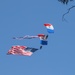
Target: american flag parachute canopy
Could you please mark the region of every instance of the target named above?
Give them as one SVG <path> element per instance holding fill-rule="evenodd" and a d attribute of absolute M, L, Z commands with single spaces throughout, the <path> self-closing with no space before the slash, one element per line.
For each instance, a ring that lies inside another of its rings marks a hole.
<path fill-rule="evenodd" d="M 54 33 L 54 28 L 52 24 L 46 23 L 48 24 L 44 24 L 44 25 L 47 29 L 48 33 Z"/>
<path fill-rule="evenodd" d="M 17 46 L 12 46 L 10 50 L 9 50 L 7 54 L 9 55 L 13 54 L 11 55 L 19 55 L 30 56 L 36 51 L 39 49 L 35 48 L 25 46 L 15 45 Z"/>

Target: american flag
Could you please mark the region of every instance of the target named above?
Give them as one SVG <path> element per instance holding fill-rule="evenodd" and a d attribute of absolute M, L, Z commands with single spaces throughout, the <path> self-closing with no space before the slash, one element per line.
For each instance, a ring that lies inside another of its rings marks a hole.
<path fill-rule="evenodd" d="M 25 56 L 31 56 L 34 53 L 31 52 L 26 50 L 27 47 L 26 46 L 19 46 L 18 44 L 17 46 L 12 46 L 11 49 L 8 52 L 7 54 L 13 54 L 13 55 L 25 55 Z M 25 50 L 26 50 L 26 51 Z"/>
<path fill-rule="evenodd" d="M 17 46 L 12 46 L 10 50 L 9 50 L 7 54 L 10 55 L 10 54 L 15 55 L 22 55 L 27 56 L 31 56 L 33 53 L 34 52 L 39 49 L 34 48 L 30 48 L 26 46 L 15 45 Z"/>

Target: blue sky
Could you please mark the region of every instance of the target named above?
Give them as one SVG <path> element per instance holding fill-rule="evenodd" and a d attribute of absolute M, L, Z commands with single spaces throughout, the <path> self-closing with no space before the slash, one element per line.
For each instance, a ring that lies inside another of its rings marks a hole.
<path fill-rule="evenodd" d="M 62 15 L 66 12 L 68 8 L 75 4 L 75 2 L 72 2 L 67 5 L 64 5 L 59 2 L 56 0 L 0 0 L 0 43 L 1 41 L 0 48 L 0 75 L 75 75 L 75 20 L 75 8 L 70 11 L 70 13 L 65 16 L 68 22 L 62 21 Z M 12 45 L 24 45 L 26 46 L 39 48 L 40 44 L 39 43 L 39 39 L 25 40 L 13 40 L 12 37 L 14 36 L 18 37 L 16 36 L 32 35 L 36 35 L 40 33 L 42 33 L 50 35 L 49 36 L 48 41 L 48 45 L 43 47 L 43 49 L 36 52 L 30 57 L 24 56 L 16 56 L 12 55 L 10 56 L 6 55 L 7 51 L 11 48 Z M 47 33 L 46 28 L 42 25 L 45 23 L 49 23 L 53 24 L 53 25 L 55 29 L 55 33 L 53 34 L 49 34 Z"/>

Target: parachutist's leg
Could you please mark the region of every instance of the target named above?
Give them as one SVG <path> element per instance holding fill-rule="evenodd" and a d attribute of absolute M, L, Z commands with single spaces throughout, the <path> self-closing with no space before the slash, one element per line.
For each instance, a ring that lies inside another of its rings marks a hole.
<path fill-rule="evenodd" d="M 48 37 L 48 35 L 46 35 L 46 40 Z"/>
<path fill-rule="evenodd" d="M 40 49 L 42 49 L 42 46 L 40 46 Z"/>

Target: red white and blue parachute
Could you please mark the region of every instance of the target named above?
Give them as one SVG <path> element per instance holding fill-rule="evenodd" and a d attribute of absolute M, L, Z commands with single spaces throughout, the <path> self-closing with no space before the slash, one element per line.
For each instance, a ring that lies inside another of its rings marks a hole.
<path fill-rule="evenodd" d="M 46 23 L 48 24 L 44 24 L 44 25 L 47 29 L 48 33 L 54 33 L 54 28 L 52 24 Z"/>
<path fill-rule="evenodd" d="M 27 56 L 31 56 L 34 52 L 38 50 L 39 49 L 35 48 L 25 46 L 15 45 L 17 46 L 12 46 L 10 50 L 9 50 L 7 54 L 10 55 L 20 55 Z"/>

